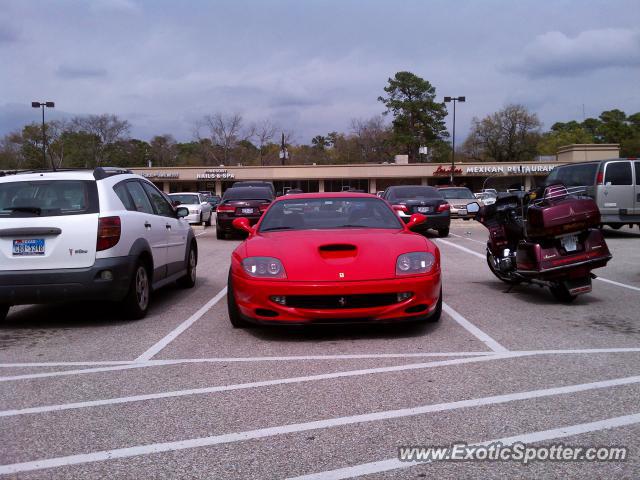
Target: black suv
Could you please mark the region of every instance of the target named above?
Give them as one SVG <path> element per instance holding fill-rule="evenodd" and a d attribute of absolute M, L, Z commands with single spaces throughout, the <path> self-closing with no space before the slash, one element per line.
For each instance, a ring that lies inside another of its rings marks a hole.
<path fill-rule="evenodd" d="M 450 228 L 450 206 L 444 198 L 442 194 L 437 188 L 426 186 L 414 185 L 416 186 L 393 186 L 386 189 L 381 197 L 390 203 L 401 219 L 407 224 L 412 214 L 417 213 L 423 214 L 427 216 L 427 221 L 418 227 L 423 233 L 428 229 L 435 229 L 440 237 L 444 237 L 448 236 Z"/>

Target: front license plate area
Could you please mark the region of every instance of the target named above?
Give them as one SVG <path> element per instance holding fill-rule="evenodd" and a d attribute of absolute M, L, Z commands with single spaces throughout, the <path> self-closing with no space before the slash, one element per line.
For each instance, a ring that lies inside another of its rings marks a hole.
<path fill-rule="evenodd" d="M 564 249 L 568 252 L 573 252 L 577 250 L 577 243 L 578 239 L 576 235 L 569 235 L 571 236 L 566 236 L 562 238 L 561 239 L 561 243 Z"/>
<path fill-rule="evenodd" d="M 45 239 L 14 239 L 12 252 L 13 256 L 43 256 L 45 253 Z"/>
<path fill-rule="evenodd" d="M 462 208 L 458 210 L 458 213 L 461 215 L 465 215 L 467 214 L 467 210 L 466 208 Z"/>
<path fill-rule="evenodd" d="M 252 214 L 254 213 L 254 209 L 252 208 L 242 208 L 241 211 L 242 214 Z"/>

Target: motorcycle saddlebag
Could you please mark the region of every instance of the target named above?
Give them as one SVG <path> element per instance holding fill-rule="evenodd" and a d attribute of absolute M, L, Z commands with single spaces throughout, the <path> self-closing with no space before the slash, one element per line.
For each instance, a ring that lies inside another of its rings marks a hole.
<path fill-rule="evenodd" d="M 597 227 L 600 223 L 600 213 L 596 203 L 591 198 L 583 198 L 570 197 L 553 201 L 545 201 L 538 205 L 532 205 L 528 208 L 527 217 L 527 234 L 532 237 L 545 236 L 554 236 L 581 231 Z"/>

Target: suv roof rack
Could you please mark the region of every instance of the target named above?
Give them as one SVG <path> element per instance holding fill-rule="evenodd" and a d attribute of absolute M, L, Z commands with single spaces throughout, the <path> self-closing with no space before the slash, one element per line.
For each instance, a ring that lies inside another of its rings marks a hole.
<path fill-rule="evenodd" d="M 93 172 L 93 175 L 96 180 L 101 180 L 109 177 L 114 175 L 127 174 L 132 174 L 133 172 L 128 169 L 117 167 L 96 167 Z"/>

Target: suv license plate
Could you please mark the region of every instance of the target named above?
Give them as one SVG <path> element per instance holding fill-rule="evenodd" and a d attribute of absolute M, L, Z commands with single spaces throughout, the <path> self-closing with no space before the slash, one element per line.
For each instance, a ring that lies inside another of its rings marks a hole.
<path fill-rule="evenodd" d="M 242 208 L 241 212 L 244 214 L 252 214 L 254 213 L 254 209 L 252 208 Z"/>
<path fill-rule="evenodd" d="M 417 207 L 417 211 L 420 213 L 426 213 L 430 212 L 430 207 Z"/>
<path fill-rule="evenodd" d="M 575 235 L 572 235 L 561 238 L 561 243 L 564 249 L 568 252 L 572 252 L 577 250 L 577 236 Z"/>
<path fill-rule="evenodd" d="M 13 239 L 13 248 L 12 252 L 14 256 L 40 256 L 45 254 L 45 239 Z"/>
<path fill-rule="evenodd" d="M 465 208 L 460 208 L 462 209 L 458 209 L 458 214 L 462 215 L 466 215 L 467 213 L 467 209 Z"/>

